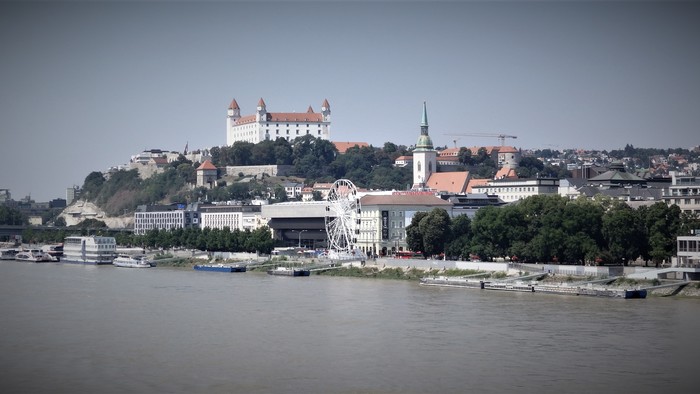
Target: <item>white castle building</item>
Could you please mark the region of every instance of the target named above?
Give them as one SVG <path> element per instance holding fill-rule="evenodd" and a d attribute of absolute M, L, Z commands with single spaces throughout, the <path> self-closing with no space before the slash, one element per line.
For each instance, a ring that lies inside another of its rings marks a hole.
<path fill-rule="evenodd" d="M 237 101 L 233 99 L 228 109 L 226 123 L 227 145 L 231 146 L 237 141 L 243 141 L 253 143 L 258 143 L 266 139 L 273 140 L 284 138 L 289 141 L 305 135 L 309 135 L 326 140 L 330 139 L 331 110 L 328 101 L 324 100 L 321 106 L 321 112 L 316 114 L 310 105 L 306 113 L 297 113 L 267 112 L 266 104 L 261 97 L 258 103 L 255 114 L 242 116 Z"/>

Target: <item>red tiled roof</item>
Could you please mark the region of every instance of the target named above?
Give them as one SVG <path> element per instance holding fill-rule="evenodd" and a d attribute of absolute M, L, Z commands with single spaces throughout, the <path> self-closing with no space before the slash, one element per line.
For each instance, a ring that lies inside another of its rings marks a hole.
<path fill-rule="evenodd" d="M 256 121 L 256 116 L 254 115 L 247 115 L 239 118 L 235 123 L 236 125 L 243 124 L 252 123 Z"/>
<path fill-rule="evenodd" d="M 322 106 L 328 108 L 326 109 L 330 109 L 330 106 L 327 100 L 328 99 L 324 99 L 323 104 L 322 102 Z"/>
<path fill-rule="evenodd" d="M 499 154 L 500 153 L 518 153 L 518 151 L 515 147 L 509 146 L 503 146 L 498 149 Z"/>
<path fill-rule="evenodd" d="M 460 172 L 440 172 L 431 174 L 425 186 L 434 190 L 460 194 L 465 192 L 469 178 L 469 171 L 462 171 Z"/>
<path fill-rule="evenodd" d="M 508 179 L 518 178 L 517 174 L 513 168 L 506 167 L 502 167 L 496 174 L 494 178 L 495 179 L 499 179 L 510 178 Z"/>
<path fill-rule="evenodd" d="M 229 109 L 240 109 L 238 104 L 236 100 L 234 99 L 233 99 L 229 107 Z"/>
<path fill-rule="evenodd" d="M 451 156 L 458 156 L 459 152 L 461 148 L 447 148 L 438 153 L 440 157 Z"/>
<path fill-rule="evenodd" d="M 361 205 L 365 206 L 370 205 L 413 205 L 436 206 L 448 206 L 453 204 L 433 195 L 426 195 L 422 194 L 418 195 L 407 194 L 405 195 L 365 195 L 360 200 Z"/>
<path fill-rule="evenodd" d="M 467 148 L 471 151 L 473 157 L 477 155 L 479 150 L 482 148 L 486 149 L 487 154 L 490 155 L 495 151 L 499 151 L 500 147 L 498 146 L 476 146 Z"/>
<path fill-rule="evenodd" d="M 333 183 L 316 183 L 313 185 L 313 189 L 330 189 L 333 185 Z"/>
<path fill-rule="evenodd" d="M 167 159 L 164 157 L 152 157 L 151 159 L 155 164 L 160 166 L 167 165 L 168 163 Z"/>
<path fill-rule="evenodd" d="M 369 145 L 368 143 L 364 142 L 338 142 L 334 141 L 333 143 L 337 149 L 340 154 L 344 153 L 349 149 L 355 146 L 357 146 L 361 148 L 364 147 L 368 147 Z"/>
<path fill-rule="evenodd" d="M 205 160 L 197 169 L 197 171 L 202 170 L 217 170 L 217 167 L 213 165 L 211 161 L 209 160 Z"/>
<path fill-rule="evenodd" d="M 263 99 L 261 97 L 258 103 L 258 106 L 265 107 L 266 105 Z"/>
<path fill-rule="evenodd" d="M 288 121 L 291 122 L 322 122 L 323 118 L 322 114 L 312 113 L 268 113 L 267 121 L 280 122 Z"/>
<path fill-rule="evenodd" d="M 400 156 L 396 158 L 395 161 L 411 161 L 413 160 L 413 156 Z"/>
<path fill-rule="evenodd" d="M 466 191 L 468 193 L 472 193 L 472 191 L 473 187 L 478 186 L 482 186 L 486 185 L 489 181 L 489 179 L 471 179 L 468 183 L 468 185 Z"/>

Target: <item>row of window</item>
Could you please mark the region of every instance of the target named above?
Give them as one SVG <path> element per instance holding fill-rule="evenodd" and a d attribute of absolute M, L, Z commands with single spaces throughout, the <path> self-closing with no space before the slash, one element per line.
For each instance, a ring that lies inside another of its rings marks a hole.
<path fill-rule="evenodd" d="M 680 206 L 681 205 L 692 205 L 692 204 L 696 205 L 700 205 L 700 199 L 693 199 L 687 198 L 685 199 L 672 199 L 673 203 Z"/>
<path fill-rule="evenodd" d="M 246 137 L 250 137 L 256 135 L 256 131 L 240 131 L 242 132 L 234 133 L 234 138 L 239 139 Z M 265 132 L 266 134 L 266 138 L 269 138 L 269 129 L 266 129 Z M 280 132 L 278 128 L 276 131 L 275 129 L 275 135 L 279 136 Z M 322 130 L 318 130 L 317 135 L 322 135 Z M 290 131 L 288 128 L 286 131 L 286 135 L 290 135 Z M 306 135 L 307 135 L 311 134 L 310 130 L 306 130 Z M 300 130 L 296 130 L 296 135 L 300 135 Z"/>
<path fill-rule="evenodd" d="M 170 217 L 180 218 L 184 216 L 184 211 L 174 211 L 172 212 L 161 212 L 139 213 L 135 213 L 135 219 L 148 218 L 172 218 Z M 196 218 L 198 217 L 198 213 L 193 213 L 192 216 Z"/>
<path fill-rule="evenodd" d="M 236 126 L 235 125 L 236 128 L 251 129 L 256 129 L 260 126 L 259 125 L 254 123 L 249 124 Z M 321 124 L 317 124 L 317 128 L 321 129 L 322 125 Z M 264 124 L 265 127 L 269 127 L 271 125 L 267 123 Z M 277 123 L 275 127 L 279 128 L 281 124 Z M 309 129 L 311 125 L 307 124 L 306 123 L 306 128 Z M 291 126 L 288 122 L 286 125 L 287 128 Z M 297 128 L 300 127 L 298 123 L 294 126 Z"/>
<path fill-rule="evenodd" d="M 700 243 L 697 241 L 693 241 L 695 240 L 689 241 L 681 240 L 679 241 L 678 242 L 678 252 L 700 252 L 700 247 L 699 249 Z"/>
<path fill-rule="evenodd" d="M 689 195 L 691 196 L 696 195 L 700 195 L 700 189 L 686 189 L 680 190 L 671 188 L 670 190 L 671 196 L 685 196 Z"/>

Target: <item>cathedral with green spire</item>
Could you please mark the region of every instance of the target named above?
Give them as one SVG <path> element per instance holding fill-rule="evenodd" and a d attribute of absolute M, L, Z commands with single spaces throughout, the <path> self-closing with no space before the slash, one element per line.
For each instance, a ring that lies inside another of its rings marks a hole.
<path fill-rule="evenodd" d="M 429 178 L 437 169 L 437 152 L 433 149 L 433 144 L 428 132 L 427 104 L 424 101 L 420 130 L 420 134 L 413 152 L 413 189 L 424 189 Z"/>

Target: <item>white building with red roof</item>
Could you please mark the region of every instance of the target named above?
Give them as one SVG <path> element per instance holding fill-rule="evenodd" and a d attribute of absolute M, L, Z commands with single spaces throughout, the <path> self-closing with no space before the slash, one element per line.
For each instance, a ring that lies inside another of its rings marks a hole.
<path fill-rule="evenodd" d="M 237 141 L 243 141 L 253 143 L 258 143 L 264 140 L 274 140 L 281 138 L 291 141 L 298 137 L 309 135 L 326 140 L 330 139 L 331 110 L 327 100 L 323 101 L 320 113 L 315 112 L 310 105 L 306 112 L 299 113 L 295 112 L 268 112 L 264 101 L 261 97 L 254 114 L 241 116 L 241 109 L 234 98 L 230 104 L 227 113 L 226 127 L 227 145 L 231 146 Z"/>

